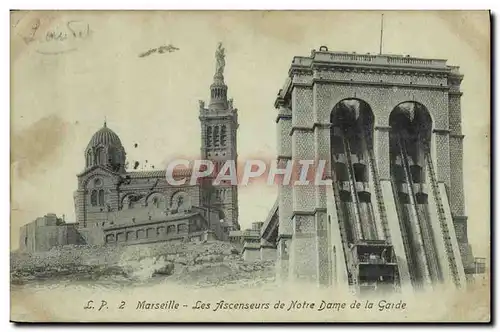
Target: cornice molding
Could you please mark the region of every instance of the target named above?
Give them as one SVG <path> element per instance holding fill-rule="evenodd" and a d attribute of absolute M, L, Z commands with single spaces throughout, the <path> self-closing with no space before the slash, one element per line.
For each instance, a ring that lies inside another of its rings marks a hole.
<path fill-rule="evenodd" d="M 392 128 L 389 126 L 376 126 L 375 125 L 374 130 L 386 132 L 390 132 Z"/>
<path fill-rule="evenodd" d="M 336 64 L 330 65 L 327 63 L 315 62 L 312 67 L 318 71 L 332 71 L 343 72 L 366 73 L 377 75 L 384 74 L 388 75 L 403 76 L 411 75 L 414 76 L 428 77 L 449 78 L 450 74 L 448 70 L 444 69 L 422 68 L 403 67 L 382 66 L 359 64 Z"/>
<path fill-rule="evenodd" d="M 433 131 L 432 132 L 439 135 L 446 135 L 450 134 L 450 130 L 446 129 L 433 129 Z"/>
<path fill-rule="evenodd" d="M 277 123 L 281 120 L 290 120 L 292 119 L 292 115 L 286 114 L 279 114 L 276 119 L 275 122 Z"/>
<path fill-rule="evenodd" d="M 312 86 L 315 84 L 334 84 L 343 85 L 366 86 L 372 86 L 389 88 L 393 87 L 402 88 L 408 88 L 426 90 L 437 90 L 448 91 L 450 87 L 446 85 L 440 86 L 435 85 L 413 84 L 402 83 L 388 82 L 383 82 L 361 81 L 339 80 L 334 79 L 314 78 L 312 81 Z M 306 84 L 293 84 L 293 86 L 299 85 L 302 86 Z"/>
<path fill-rule="evenodd" d="M 290 131 L 290 132 L 289 136 L 293 136 L 293 134 L 295 131 L 304 132 L 314 132 L 314 126 L 312 127 L 298 126 L 294 126 Z"/>

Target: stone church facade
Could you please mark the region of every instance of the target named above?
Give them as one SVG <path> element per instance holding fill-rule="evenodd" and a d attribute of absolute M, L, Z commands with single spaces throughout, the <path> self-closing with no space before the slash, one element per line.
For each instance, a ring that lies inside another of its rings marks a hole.
<path fill-rule="evenodd" d="M 105 125 L 94 134 L 85 151 L 86 163 L 84 171 L 77 175 L 78 187 L 74 195 L 75 201 L 76 221 L 80 227 L 86 228 L 99 227 L 107 227 L 120 222 L 113 217 L 116 211 L 121 211 L 124 216 L 126 211 L 133 218 L 135 210 L 147 207 L 169 210 L 174 213 L 190 210 L 192 206 L 202 206 L 202 188 L 198 186 L 191 186 L 187 185 L 172 187 L 166 182 L 166 174 L 165 170 L 128 172 L 124 170 L 125 158 L 125 151 L 117 134 Z"/>
<path fill-rule="evenodd" d="M 379 55 L 365 55 L 330 51 L 324 46 L 309 56 L 294 56 L 287 79 L 276 100 L 277 118 L 277 160 L 283 169 L 289 161 L 308 160 L 326 160 L 325 177 L 329 185 L 280 185 L 276 213 L 267 219 L 262 230 L 262 243 L 273 243 L 277 249 L 277 264 L 280 277 L 313 282 L 324 285 L 353 287 L 358 290 L 378 288 L 396 288 L 404 292 L 432 287 L 436 284 L 464 286 L 474 260 L 467 236 L 467 218 L 464 204 L 463 161 L 460 84 L 463 78 L 458 67 L 447 65 L 446 60 L 413 58 L 409 56 Z"/>
<path fill-rule="evenodd" d="M 172 186 L 167 182 L 165 170 L 151 171 L 127 172 L 124 168 L 126 152 L 117 134 L 105 125 L 93 135 L 85 151 L 86 166 L 83 172 L 78 175 L 78 188 L 75 194 L 76 219 L 80 228 L 110 228 L 115 229 L 121 224 L 130 225 L 149 221 L 155 209 L 170 218 L 192 213 L 194 208 L 205 212 L 207 219 L 202 228 L 216 226 L 220 230 L 219 239 L 226 239 L 231 230 L 239 229 L 238 216 L 238 203 L 237 186 L 228 185 L 223 183 L 215 187 L 211 186 L 208 180 L 192 186 L 187 180 L 182 186 Z M 210 87 L 210 101 L 207 108 L 200 101 L 199 117 L 201 128 L 201 159 L 211 160 L 217 165 L 221 165 L 228 159 L 235 159 L 237 155 L 237 130 L 238 126 L 237 109 L 233 107 L 233 102 L 227 98 L 227 86 L 224 81 L 225 54 L 221 44 L 216 52 L 217 65 L 213 83 Z M 190 177 L 190 171 L 175 171 L 174 177 Z M 137 242 L 137 235 L 133 235 L 132 240 Z M 165 231 L 170 229 L 167 224 Z"/>

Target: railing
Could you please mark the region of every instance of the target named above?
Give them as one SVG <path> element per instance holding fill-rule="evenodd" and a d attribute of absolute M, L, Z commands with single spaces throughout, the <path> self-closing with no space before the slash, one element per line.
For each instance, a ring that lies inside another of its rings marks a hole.
<path fill-rule="evenodd" d="M 406 57 L 408 58 L 391 57 L 387 57 L 387 62 L 391 64 L 409 64 L 424 65 L 428 66 L 433 64 L 433 60 L 427 59 L 422 59 L 412 58 Z"/>
<path fill-rule="evenodd" d="M 387 260 L 378 256 L 374 257 L 370 257 L 369 255 L 360 255 L 362 256 L 358 256 L 358 262 L 360 263 L 379 264 L 389 264 L 394 262 Z"/>
<path fill-rule="evenodd" d="M 292 65 L 305 66 L 310 66 L 312 63 L 312 59 L 308 57 L 300 57 L 296 56 L 298 57 L 294 57 Z"/>
<path fill-rule="evenodd" d="M 384 65 L 399 65 L 433 67 L 446 68 L 446 60 L 438 59 L 425 59 L 406 56 L 388 55 L 380 55 L 360 54 L 333 52 L 317 51 L 314 56 L 314 60 L 335 62 L 366 63 L 370 63 Z M 311 64 L 306 58 L 300 57 L 296 57 L 293 63 L 294 65 L 307 66 Z"/>

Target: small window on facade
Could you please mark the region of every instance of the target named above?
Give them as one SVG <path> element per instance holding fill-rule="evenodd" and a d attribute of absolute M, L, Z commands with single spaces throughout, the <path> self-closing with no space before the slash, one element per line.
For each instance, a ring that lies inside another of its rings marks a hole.
<path fill-rule="evenodd" d="M 221 128 L 221 146 L 226 146 L 227 142 L 227 130 L 226 125 L 223 125 Z"/>
<path fill-rule="evenodd" d="M 211 147 L 212 145 L 212 127 L 210 126 L 208 127 L 207 128 L 206 137 L 206 141 L 207 147 Z"/>
<path fill-rule="evenodd" d="M 96 155 L 97 159 L 97 163 L 98 165 L 102 165 L 106 164 L 106 160 L 104 148 L 100 147 L 102 148 L 98 148 Z"/>
<path fill-rule="evenodd" d="M 93 165 L 92 154 L 91 150 L 88 150 L 87 153 L 86 159 L 86 163 L 87 167 L 89 167 Z"/>
<path fill-rule="evenodd" d="M 99 190 L 99 206 L 104 206 L 105 196 L 104 198 L 105 194 L 104 196 L 104 190 L 100 189 L 102 190 Z"/>
<path fill-rule="evenodd" d="M 215 126 L 213 134 L 214 144 L 215 147 L 218 147 L 220 143 L 219 131 L 219 127 L 217 126 Z"/>

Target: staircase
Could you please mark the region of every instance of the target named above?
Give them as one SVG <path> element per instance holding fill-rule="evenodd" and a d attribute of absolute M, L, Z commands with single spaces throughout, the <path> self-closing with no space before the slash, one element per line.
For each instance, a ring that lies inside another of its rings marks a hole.
<path fill-rule="evenodd" d="M 429 152 L 426 152 L 425 158 L 430 177 L 430 182 L 432 189 L 433 195 L 435 198 L 436 203 L 438 212 L 438 217 L 443 240 L 445 244 L 446 251 L 449 265 L 455 285 L 460 286 L 460 282 L 458 274 L 457 265 L 455 261 L 455 257 L 453 251 L 450 234 L 449 233 L 444 207 L 442 201 L 441 196 L 438 185 L 437 177 L 435 173 L 434 166 Z"/>

